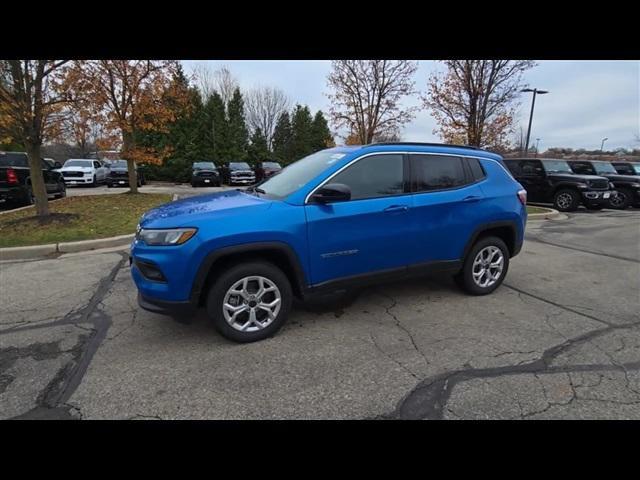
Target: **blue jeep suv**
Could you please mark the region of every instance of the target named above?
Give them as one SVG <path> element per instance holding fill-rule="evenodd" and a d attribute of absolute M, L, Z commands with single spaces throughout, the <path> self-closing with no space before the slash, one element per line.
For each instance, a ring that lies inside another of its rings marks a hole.
<path fill-rule="evenodd" d="M 139 291 L 138 302 L 143 309 L 176 316 L 191 313 L 203 306 L 223 336 L 239 342 L 250 342 L 272 336 L 285 322 L 294 296 L 302 299 L 313 293 L 438 271 L 449 271 L 466 291 L 477 296 L 490 293 L 500 285 L 508 271 L 509 259 L 521 251 L 526 221 L 526 192 L 504 166 L 500 156 L 477 148 L 435 144 L 387 143 L 326 149 L 299 160 L 263 182 L 245 190 L 226 191 L 179 200 L 155 208 L 142 216 L 131 249 L 131 273 Z"/>

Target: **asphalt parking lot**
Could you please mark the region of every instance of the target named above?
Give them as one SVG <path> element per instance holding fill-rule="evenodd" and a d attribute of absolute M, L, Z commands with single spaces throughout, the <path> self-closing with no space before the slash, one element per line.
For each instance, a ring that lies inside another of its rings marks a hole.
<path fill-rule="evenodd" d="M 580 211 L 555 220 L 529 222 L 523 253 L 513 259 L 505 284 L 489 297 L 471 297 L 461 293 L 446 276 L 379 286 L 296 305 L 288 324 L 273 339 L 239 346 L 220 337 L 202 314 L 188 325 L 138 309 L 125 251 L 70 254 L 47 260 L 0 263 L 3 307 L 0 324 L 0 418 L 165 419 L 545 419 L 640 419 L 640 211 Z"/>

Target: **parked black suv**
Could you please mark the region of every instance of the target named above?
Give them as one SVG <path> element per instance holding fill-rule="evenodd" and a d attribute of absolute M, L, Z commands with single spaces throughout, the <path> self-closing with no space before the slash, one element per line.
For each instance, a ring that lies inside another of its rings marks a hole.
<path fill-rule="evenodd" d="M 106 180 L 107 186 L 109 188 L 120 186 L 129 186 L 128 165 L 126 160 L 112 160 L 109 164 L 110 172 Z M 139 187 L 146 184 L 144 173 L 140 167 L 134 162 L 134 166 L 137 174 L 137 186 Z"/>
<path fill-rule="evenodd" d="M 23 152 L 0 152 L 0 199 L 7 202 L 22 205 L 29 205 L 34 203 L 34 198 L 31 184 L 30 171 L 27 154 Z M 66 189 L 63 177 L 59 172 L 54 171 L 52 167 L 42 158 L 42 168 L 46 191 L 48 195 L 53 195 L 59 198 L 66 197 Z"/>
<path fill-rule="evenodd" d="M 212 162 L 194 162 L 192 165 L 192 172 L 191 183 L 192 187 L 203 186 L 221 186 L 221 177 L 216 165 Z"/>
<path fill-rule="evenodd" d="M 608 178 L 615 188 L 618 193 L 609 199 L 609 206 L 616 209 L 625 209 L 630 206 L 640 206 L 640 176 L 636 174 L 625 175 L 619 174 L 610 162 L 600 161 L 583 160 L 579 161 L 567 161 L 574 172 L 578 174 L 584 174 L 599 175 Z"/>
<path fill-rule="evenodd" d="M 608 179 L 600 176 L 575 174 L 565 160 L 527 158 L 525 159 L 504 159 L 505 163 L 517 181 L 526 189 L 529 201 L 535 203 L 553 203 L 555 209 L 563 212 L 576 210 L 581 203 L 590 210 L 598 210 L 608 205 L 609 198 L 615 193 Z"/>
<path fill-rule="evenodd" d="M 640 175 L 640 162 L 616 161 L 611 163 L 619 174 L 624 175 L 636 175 L 636 176 Z"/>

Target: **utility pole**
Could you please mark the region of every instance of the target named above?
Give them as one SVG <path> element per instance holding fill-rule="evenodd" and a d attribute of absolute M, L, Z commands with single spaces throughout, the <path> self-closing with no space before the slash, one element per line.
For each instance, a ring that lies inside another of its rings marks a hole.
<path fill-rule="evenodd" d="M 539 93 L 540 95 L 549 93 L 548 91 L 542 90 L 526 88 L 520 91 L 523 92 L 533 92 L 533 96 L 528 128 L 525 147 L 524 156 L 527 157 L 528 153 L 529 142 L 532 124 L 532 120 L 535 104 L 536 97 Z"/>

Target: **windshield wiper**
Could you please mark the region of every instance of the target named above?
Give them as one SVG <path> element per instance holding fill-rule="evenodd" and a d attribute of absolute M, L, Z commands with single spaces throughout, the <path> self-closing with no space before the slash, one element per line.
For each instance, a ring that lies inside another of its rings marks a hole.
<path fill-rule="evenodd" d="M 266 194 L 266 192 L 262 189 L 256 186 L 251 186 L 246 189 L 247 192 L 256 192 L 262 194 Z"/>

